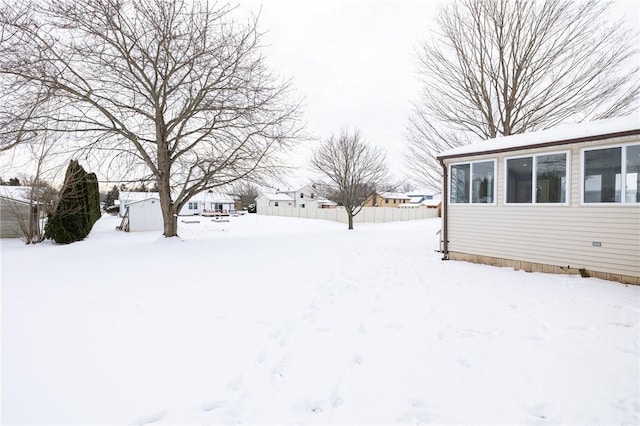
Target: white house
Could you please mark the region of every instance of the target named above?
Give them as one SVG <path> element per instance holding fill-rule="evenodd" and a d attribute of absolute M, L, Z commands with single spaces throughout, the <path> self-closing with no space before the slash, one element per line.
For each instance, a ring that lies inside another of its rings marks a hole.
<path fill-rule="evenodd" d="M 290 196 L 293 200 L 293 207 L 304 208 L 318 208 L 320 207 L 318 203 L 319 199 L 318 192 L 314 184 L 306 184 L 295 190 L 289 190 L 283 191 L 279 190 L 275 193 L 280 194 L 284 194 Z"/>
<path fill-rule="evenodd" d="M 442 152 L 438 157 L 443 169 L 444 180 L 441 249 L 445 259 L 464 260 L 532 271 L 581 274 L 633 284 L 640 284 L 640 114 L 627 117 L 585 123 L 483 141 Z"/>
<path fill-rule="evenodd" d="M 258 213 L 262 207 L 263 210 L 267 207 L 294 207 L 294 200 L 291 196 L 284 193 L 261 193 L 256 199 L 256 207 Z"/>
<path fill-rule="evenodd" d="M 180 211 L 178 215 L 202 215 L 218 213 L 233 213 L 235 210 L 235 200 L 231 196 L 221 193 L 215 192 L 211 190 L 207 190 L 199 193 L 192 197 L 184 206 Z"/>
<path fill-rule="evenodd" d="M 235 211 L 235 202 L 233 198 L 225 194 L 209 191 L 202 191 L 191 198 L 183 207 L 180 211 L 178 215 L 201 215 L 209 213 L 231 213 Z M 118 202 L 119 208 L 119 216 L 123 217 L 126 211 L 127 206 L 134 202 L 154 198 L 159 198 L 158 192 L 126 192 L 124 191 L 119 193 L 119 198 Z"/>
<path fill-rule="evenodd" d="M 159 198 L 154 197 L 128 203 L 126 209 L 121 225 L 117 228 L 129 232 L 143 231 L 154 231 L 163 230 L 163 218 Z"/>

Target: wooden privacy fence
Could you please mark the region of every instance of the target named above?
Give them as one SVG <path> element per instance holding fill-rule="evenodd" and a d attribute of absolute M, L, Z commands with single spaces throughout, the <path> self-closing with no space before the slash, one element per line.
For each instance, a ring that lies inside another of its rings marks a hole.
<path fill-rule="evenodd" d="M 354 218 L 354 223 L 377 223 L 399 221 L 418 220 L 438 217 L 438 209 L 418 208 L 369 207 L 364 207 Z M 257 211 L 258 214 L 270 216 L 276 216 L 306 218 L 328 220 L 346 223 L 348 222 L 348 217 L 344 208 L 327 209 L 313 208 L 283 207 L 260 207 Z"/>

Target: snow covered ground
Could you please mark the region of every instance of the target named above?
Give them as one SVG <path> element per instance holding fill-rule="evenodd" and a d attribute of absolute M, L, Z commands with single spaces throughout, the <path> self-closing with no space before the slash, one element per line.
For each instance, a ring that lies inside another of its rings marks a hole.
<path fill-rule="evenodd" d="M 638 424 L 640 420 L 640 289 L 598 279 L 530 273 L 461 262 L 443 262 L 436 251 L 439 220 L 357 225 L 353 232 L 340 223 L 311 220 L 247 215 L 219 223 L 200 217 L 200 223 L 180 224 L 181 239 L 164 239 L 157 233 L 126 233 L 114 231 L 117 219 L 103 216 L 85 241 L 62 247 L 49 242 L 29 247 L 15 240 L 2 240 L 2 424 L 541 424 Z"/>

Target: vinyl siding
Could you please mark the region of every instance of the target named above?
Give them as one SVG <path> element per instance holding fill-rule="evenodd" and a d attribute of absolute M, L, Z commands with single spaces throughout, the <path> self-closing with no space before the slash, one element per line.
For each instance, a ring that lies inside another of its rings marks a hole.
<path fill-rule="evenodd" d="M 18 214 L 25 218 L 28 218 L 29 212 L 29 205 L 19 202 L 13 201 L 0 197 L 0 238 L 18 238 L 23 236 L 17 217 Z"/>
<path fill-rule="evenodd" d="M 496 182 L 497 205 L 448 204 L 448 215 L 449 251 L 576 268 L 640 277 L 640 206 L 615 204 L 581 205 L 581 150 L 586 147 L 606 146 L 639 141 L 637 136 L 542 149 L 521 151 L 451 160 L 446 164 L 489 159 L 497 159 Z M 505 158 L 549 152 L 569 152 L 569 202 L 565 205 L 526 204 L 504 205 Z M 593 246 L 594 242 L 601 243 L 599 247 Z"/>

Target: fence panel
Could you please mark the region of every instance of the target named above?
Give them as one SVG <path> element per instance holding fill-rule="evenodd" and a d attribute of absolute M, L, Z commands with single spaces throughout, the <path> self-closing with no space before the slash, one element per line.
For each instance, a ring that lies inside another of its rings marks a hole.
<path fill-rule="evenodd" d="M 354 218 L 354 223 L 379 223 L 397 221 L 418 220 L 438 217 L 438 209 L 432 208 L 404 208 L 382 207 L 364 207 Z M 286 207 L 262 207 L 256 212 L 261 215 L 292 217 L 328 220 L 344 223 L 348 223 L 348 218 L 345 208 L 325 209 Z"/>

